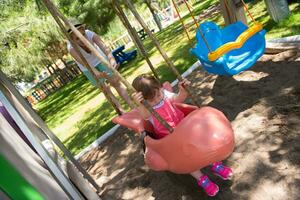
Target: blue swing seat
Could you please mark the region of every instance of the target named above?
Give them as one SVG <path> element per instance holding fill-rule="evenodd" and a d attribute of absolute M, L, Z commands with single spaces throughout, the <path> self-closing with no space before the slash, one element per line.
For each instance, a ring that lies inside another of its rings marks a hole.
<path fill-rule="evenodd" d="M 201 36 L 200 30 L 197 30 L 196 36 L 197 42 L 196 47 L 191 49 L 191 53 L 195 55 L 200 61 L 204 68 L 210 73 L 221 75 L 226 75 L 231 76 L 239 73 L 251 67 L 263 54 L 265 50 L 265 30 L 262 30 L 256 33 L 251 37 L 239 48 L 231 50 L 220 57 L 214 61 L 210 61 L 208 58 L 209 51 L 204 41 Z M 214 51 L 223 45 L 230 42 L 234 42 L 242 33 L 249 28 L 241 22 L 237 22 L 227 26 L 222 29 L 219 26 L 212 22 L 205 22 L 200 25 L 200 28 L 211 50 Z"/>

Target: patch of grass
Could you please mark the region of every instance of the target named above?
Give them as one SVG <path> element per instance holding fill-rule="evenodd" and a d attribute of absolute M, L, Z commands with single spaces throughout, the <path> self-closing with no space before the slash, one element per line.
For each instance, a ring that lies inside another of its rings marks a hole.
<path fill-rule="evenodd" d="M 103 101 L 97 108 L 93 109 L 88 112 L 86 112 L 82 118 L 71 131 L 66 134 L 62 135 L 59 134 L 58 136 L 66 146 L 69 149 L 75 154 L 79 153 L 81 150 L 93 142 L 104 133 L 110 129 L 114 124 L 110 121 L 115 115 L 116 117 L 116 113 L 111 107 L 107 101 Z"/>
<path fill-rule="evenodd" d="M 290 12 L 290 16 L 281 22 L 279 24 L 272 20 L 268 14 L 266 6 L 264 2 L 265 1 L 257 1 L 254 3 L 250 4 L 250 9 L 255 19 L 263 24 L 265 30 L 267 31 L 266 36 L 267 39 L 274 38 L 286 37 L 288 36 L 300 34 L 300 3 L 294 3 L 289 6 Z M 250 25 L 253 23 L 249 20 L 248 20 Z"/>
<path fill-rule="evenodd" d="M 52 130 L 61 124 L 65 123 L 66 120 L 71 117 L 85 105 L 99 94 L 98 90 L 89 83 L 85 77 L 81 76 L 76 79 L 35 106 L 41 116 Z M 78 153 L 85 147 L 101 136 L 104 132 L 108 130 L 114 125 L 111 120 L 116 114 L 108 102 L 103 99 L 97 106 L 81 115 L 76 116 L 79 120 L 74 126 L 57 130 L 55 133 L 74 154 Z M 197 59 L 189 53 L 189 49 L 194 45 L 189 42 L 178 20 L 160 32 L 156 33 L 157 38 L 168 55 L 174 63 L 180 73 L 184 72 L 189 67 L 194 63 Z M 300 3 L 295 3 L 290 6 L 291 14 L 289 18 L 278 24 L 272 21 L 268 14 L 263 0 L 248 4 L 256 20 L 264 24 L 264 27 L 267 31 L 267 38 L 281 37 L 300 33 Z M 162 81 L 171 81 L 176 78 L 170 69 L 169 69 L 159 53 L 148 37 L 143 42 L 150 57 Z M 130 83 L 138 75 L 142 73 L 151 73 L 150 69 L 145 61 L 139 54 L 136 59 L 122 66 L 119 71 Z M 206 0 L 194 6 L 194 12 L 195 16 L 199 15 L 201 12 L 210 6 L 216 4 L 219 0 Z M 222 16 L 218 14 L 205 19 L 211 20 L 222 26 L 224 23 Z M 193 42 L 195 35 L 195 26 L 191 26 L 189 30 Z M 183 19 L 186 21 L 191 20 L 190 16 L 186 15 Z"/>
<path fill-rule="evenodd" d="M 35 105 L 34 107 L 42 118 L 47 124 L 51 128 L 55 127 L 73 114 L 80 109 L 80 106 L 87 102 L 94 97 L 99 93 L 97 89 L 91 85 L 84 75 L 80 75 L 74 80 L 50 95 L 42 101 Z"/>

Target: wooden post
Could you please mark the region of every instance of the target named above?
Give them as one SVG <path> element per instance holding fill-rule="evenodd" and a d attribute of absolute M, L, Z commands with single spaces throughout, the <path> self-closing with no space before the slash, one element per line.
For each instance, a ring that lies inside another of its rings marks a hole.
<path fill-rule="evenodd" d="M 136 31 L 131 25 L 127 17 L 121 7 L 118 1 L 119 0 L 114 0 L 113 9 L 114 7 L 115 11 L 123 24 L 128 31 L 132 39 L 135 43 L 137 46 L 137 47 L 141 53 L 141 54 L 145 59 L 151 70 L 153 74 L 156 78 L 157 80 L 161 80 L 160 79 L 156 71 L 155 70 L 153 65 L 149 58 L 149 56 L 141 40 Z"/>
<path fill-rule="evenodd" d="M 47 8 L 50 12 L 52 16 L 57 18 L 58 17 L 69 27 L 70 27 L 73 32 L 84 44 L 97 58 L 111 70 L 112 70 L 114 74 L 118 77 L 125 86 L 129 89 L 130 93 L 136 92 L 136 91 L 133 87 L 117 70 L 113 68 L 110 64 L 97 50 L 77 29 L 66 19 L 54 5 L 50 0 L 43 0 L 43 1 Z M 171 133 L 173 132 L 173 128 L 164 120 L 161 117 L 158 113 L 154 111 L 154 109 L 145 101 L 143 102 L 144 105 L 153 116 L 158 119 L 159 122 Z M 139 104 L 139 101 L 134 103 Z"/>
<path fill-rule="evenodd" d="M 149 36 L 152 41 L 157 48 L 164 59 L 170 68 L 177 77 L 178 80 L 181 81 L 184 79 L 175 67 L 173 63 L 169 58 L 154 35 L 151 31 L 147 26 L 144 21 L 138 13 L 137 11 L 130 0 L 125 0 L 125 2 L 128 7 L 131 11 L 135 17 L 139 22 Z M 194 104 L 198 106 L 196 99 L 189 89 L 190 88 L 186 88 L 186 89 L 192 100 Z"/>
<path fill-rule="evenodd" d="M 243 5 L 240 0 L 220 0 L 221 9 L 226 26 L 227 25 L 231 24 L 237 21 L 241 21 L 242 22 L 246 25 L 248 25 Z"/>
<path fill-rule="evenodd" d="M 133 39 L 134 37 L 132 34 L 132 32 L 130 32 L 128 27 L 125 25 L 127 25 L 126 22 L 125 23 L 122 17 L 121 18 L 119 11 L 117 9 L 115 4 L 117 4 L 117 2 L 115 1 L 113 1 L 112 6 L 115 12 L 118 16 L 122 23 L 126 29 L 129 35 L 132 42 L 134 43 L 135 47 L 138 47 L 138 45 L 137 41 Z M 140 49 L 141 48 L 137 48 L 139 54 L 142 55 L 143 55 Z"/>
<path fill-rule="evenodd" d="M 157 26 L 160 32 L 163 28 L 162 27 L 162 26 L 161 22 L 159 18 L 156 13 L 152 7 L 151 2 L 148 0 L 144 0 L 144 2 L 147 6 L 150 11 Z"/>

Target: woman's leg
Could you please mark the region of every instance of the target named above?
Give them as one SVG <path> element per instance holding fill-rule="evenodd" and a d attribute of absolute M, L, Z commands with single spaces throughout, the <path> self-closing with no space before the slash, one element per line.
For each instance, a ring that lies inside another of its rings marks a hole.
<path fill-rule="evenodd" d="M 109 96 L 112 102 L 117 108 L 122 113 L 126 112 L 125 111 L 122 107 L 117 98 L 115 97 L 110 88 L 105 82 L 106 79 L 104 78 L 99 78 L 99 80 L 102 84 L 103 82 L 103 88 L 105 95 Z M 96 88 L 97 86 L 95 85 L 97 85 L 96 81 L 92 75 L 89 71 L 83 71 L 83 73 Z M 100 71 L 103 69 L 98 69 Z M 99 67 L 101 67 L 100 65 Z M 95 68 L 97 69 L 97 67 Z"/>
<path fill-rule="evenodd" d="M 106 94 L 110 97 L 112 101 L 120 111 L 121 113 L 125 113 L 125 111 L 122 107 L 117 98 L 115 97 L 110 88 L 107 84 L 104 84 L 103 86 L 103 90 L 104 89 Z"/>
<path fill-rule="evenodd" d="M 112 76 L 107 78 L 108 82 L 114 87 L 119 94 L 126 102 L 131 108 L 134 108 L 135 106 L 133 102 L 129 96 L 125 88 L 120 82 L 118 78 L 114 76 Z"/>

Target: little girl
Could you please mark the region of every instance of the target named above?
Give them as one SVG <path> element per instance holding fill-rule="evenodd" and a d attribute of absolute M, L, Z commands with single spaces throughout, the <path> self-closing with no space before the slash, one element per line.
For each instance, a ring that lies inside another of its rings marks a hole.
<path fill-rule="evenodd" d="M 155 79 L 155 77 L 148 75 L 141 75 L 134 79 L 132 86 L 138 91 L 133 94 L 133 98 L 138 102 L 147 101 L 153 108 L 171 127 L 175 127 L 184 117 L 183 113 L 173 105 L 174 101 L 179 103 L 184 102 L 188 94 L 185 88 L 186 86 L 190 85 L 190 82 L 186 80 L 179 82 L 179 93 L 175 94 L 164 89 L 162 87 L 158 80 Z M 168 131 L 141 103 L 138 108 L 139 112 L 144 119 L 150 121 L 154 127 L 155 133 L 156 138 L 160 139 L 169 135 Z M 214 196 L 218 193 L 219 189 L 217 185 L 210 180 L 207 175 L 204 174 L 199 170 L 190 173 L 196 179 L 199 186 L 203 188 L 206 193 L 210 196 Z M 219 176 L 224 180 L 228 180 L 232 177 L 232 172 L 231 168 L 223 165 L 222 162 L 212 163 L 211 169 L 215 174 Z"/>

